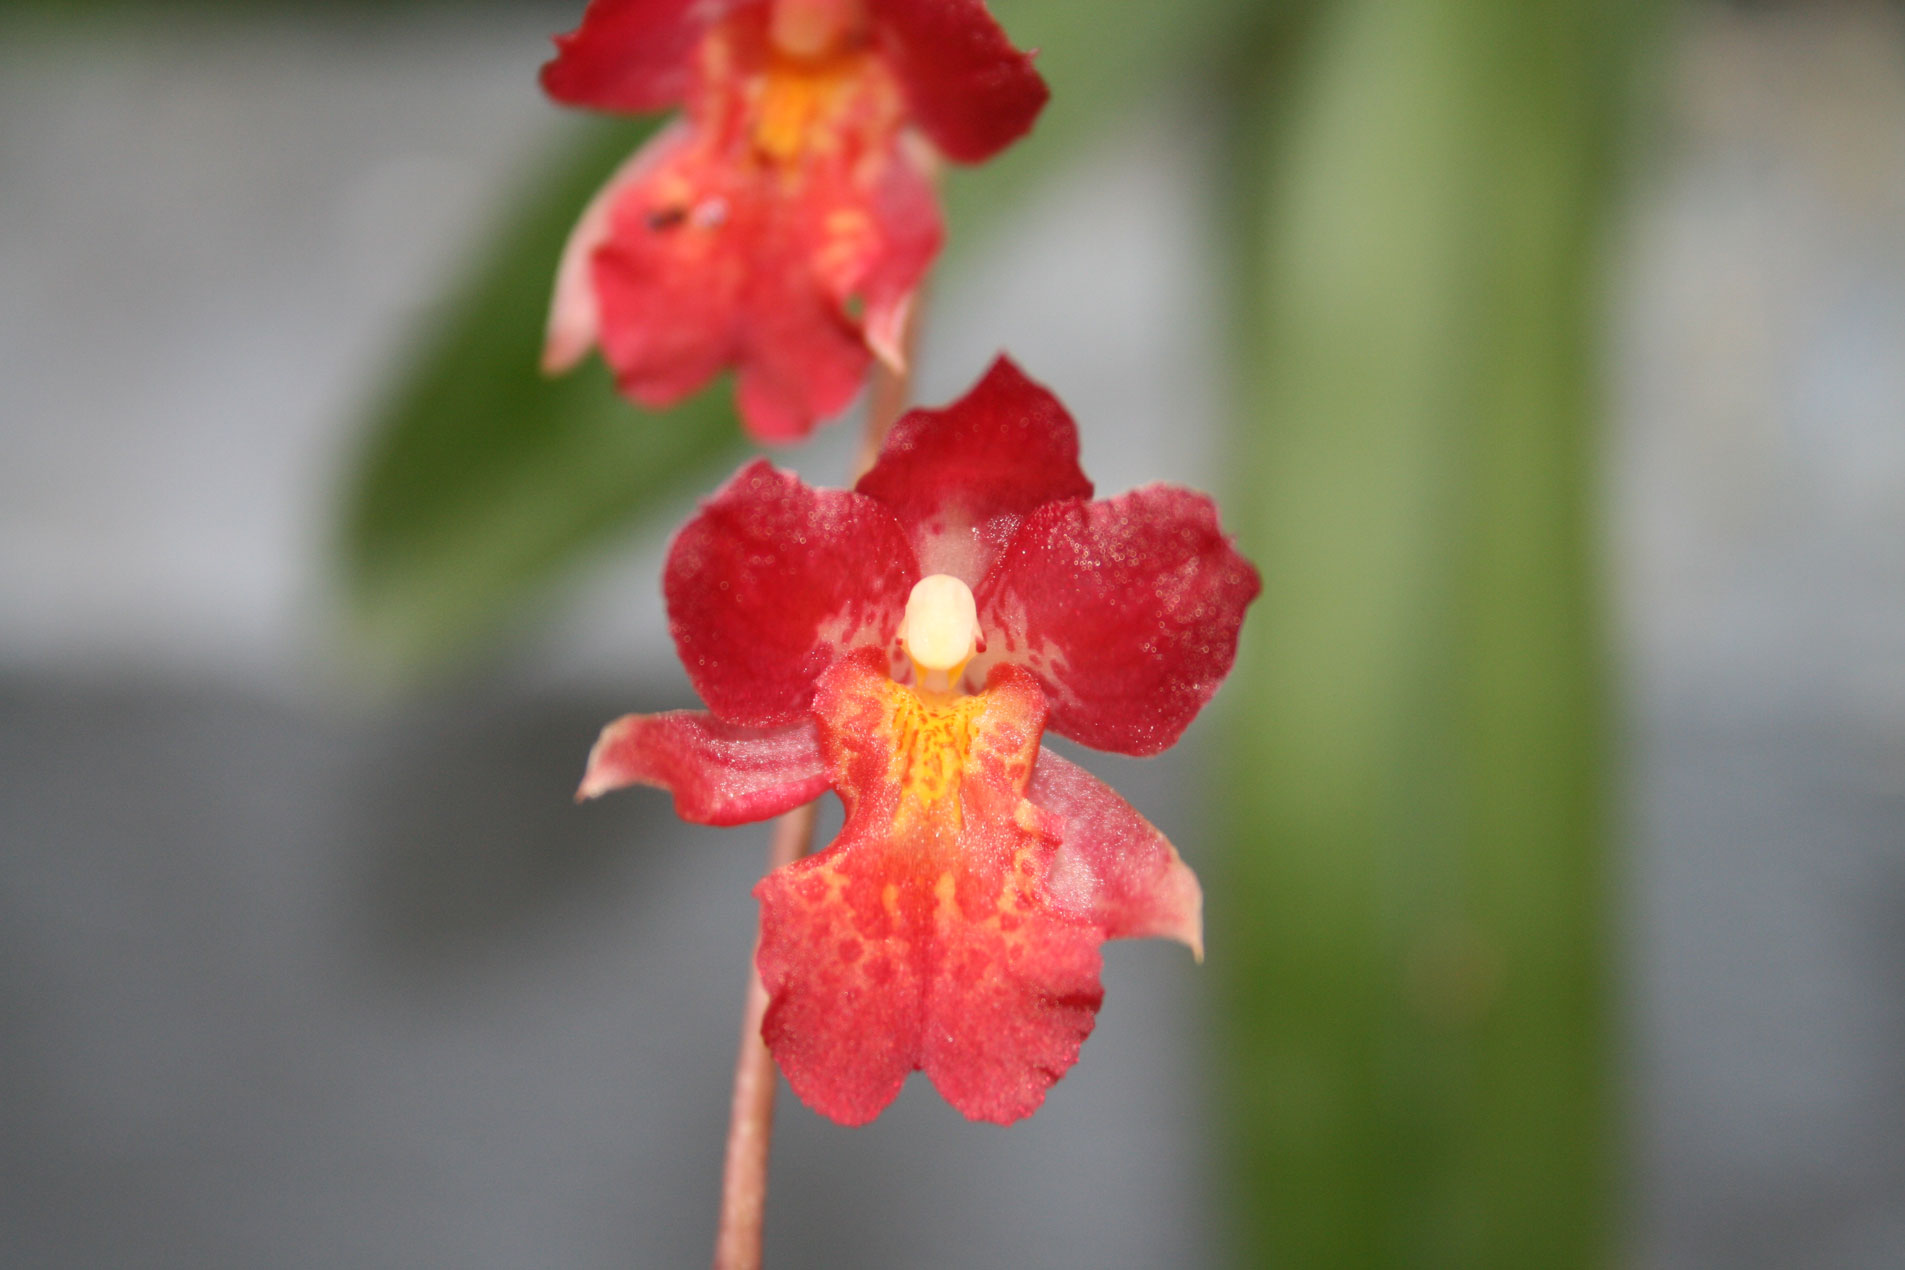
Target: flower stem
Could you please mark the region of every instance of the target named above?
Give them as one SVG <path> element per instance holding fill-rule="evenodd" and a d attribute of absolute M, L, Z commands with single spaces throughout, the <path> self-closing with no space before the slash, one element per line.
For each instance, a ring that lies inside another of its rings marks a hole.
<path fill-rule="evenodd" d="M 777 1070 L 760 1032 L 769 997 L 752 960 L 731 1101 L 730 1124 L 724 1160 L 722 1198 L 713 1263 L 714 1270 L 759 1270 L 762 1264 L 763 1231 Z M 903 411 L 910 391 L 910 374 L 879 365 L 874 374 L 865 429 L 852 474 L 855 480 L 871 466 L 890 428 Z M 818 803 L 810 803 L 784 814 L 775 823 L 767 866 L 770 873 L 802 858 L 811 851 Z M 907 321 L 902 341 L 910 362 L 915 322 Z"/>
<path fill-rule="evenodd" d="M 895 370 L 882 362 L 876 363 L 871 385 L 864 434 L 851 471 L 851 479 L 857 481 L 873 464 L 890 429 L 906 408 L 910 392 L 911 369 L 915 350 L 920 299 L 917 297 L 901 329 L 900 347 L 904 355 L 904 369 Z"/>
<path fill-rule="evenodd" d="M 752 964 L 732 1095 L 730 1125 L 725 1158 L 721 1209 L 713 1263 L 715 1270 L 758 1270 L 762 1263 L 762 1235 L 776 1083 L 774 1063 L 760 1033 L 768 998 L 758 972 Z M 810 803 L 782 815 L 775 823 L 768 863 L 769 873 L 801 858 L 811 849 L 818 803 Z"/>

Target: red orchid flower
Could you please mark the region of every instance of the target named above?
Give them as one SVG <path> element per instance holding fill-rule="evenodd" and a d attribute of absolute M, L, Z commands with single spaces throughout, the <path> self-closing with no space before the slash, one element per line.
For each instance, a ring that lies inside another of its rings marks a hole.
<path fill-rule="evenodd" d="M 591 0 L 578 30 L 557 40 L 558 54 L 542 71 L 545 90 L 563 103 L 610 111 L 652 111 L 686 101 L 687 115 L 658 135 L 613 176 L 576 225 L 559 268 L 544 358 L 545 370 L 566 370 L 598 343 L 628 397 L 654 408 L 681 400 L 726 366 L 736 366 L 738 408 L 750 432 L 769 442 L 797 439 L 848 405 L 875 355 L 900 368 L 906 313 L 943 236 L 932 172 L 935 151 L 959 162 L 981 162 L 1027 132 L 1048 94 L 1028 55 L 1015 50 L 979 0 Z"/>
<path fill-rule="evenodd" d="M 1259 591 L 1257 572 L 1230 546 L 1207 496 L 1158 484 L 1099 502 L 1077 462 L 1077 429 L 1058 400 L 1002 357 L 964 400 L 904 416 L 855 490 L 816 490 L 761 460 L 741 470 L 675 538 L 664 575 L 672 632 L 691 680 L 712 711 L 627 716 L 606 728 L 591 754 L 580 798 L 637 782 L 669 789 L 683 818 L 722 826 L 767 818 L 836 789 L 847 811 L 841 835 L 824 851 L 769 874 L 755 890 L 763 908 L 758 967 L 770 997 L 762 1035 L 798 1095 L 816 1110 L 849 1125 L 871 1121 L 919 1068 L 967 1117 L 1007 1123 L 1031 1113 L 1075 1059 L 1101 1000 L 1099 944 L 1110 937 L 1171 936 L 1201 955 L 1201 889 L 1168 841 L 1105 784 L 1039 745 L 1047 727 L 1090 746 L 1143 756 L 1173 744 L 1231 667 L 1243 612 Z"/>

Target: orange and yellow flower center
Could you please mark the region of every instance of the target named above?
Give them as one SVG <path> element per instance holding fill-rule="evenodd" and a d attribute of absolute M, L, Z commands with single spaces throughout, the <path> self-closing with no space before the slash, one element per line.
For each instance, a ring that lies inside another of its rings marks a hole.
<path fill-rule="evenodd" d="M 752 85 L 749 133 L 755 153 L 772 164 L 792 164 L 811 151 L 833 149 L 849 143 L 848 133 L 872 134 L 896 127 L 900 108 L 898 92 L 884 66 L 867 46 L 863 6 L 856 0 L 776 0 L 769 12 L 763 63 Z M 725 54 L 717 54 L 717 64 L 728 62 Z"/>
<path fill-rule="evenodd" d="M 844 106 L 865 79 L 866 55 L 848 52 L 819 59 L 797 58 L 774 54 L 761 84 L 758 110 L 753 129 L 753 145 L 765 158 L 784 163 L 797 159 L 806 149 L 826 143 Z"/>
<path fill-rule="evenodd" d="M 963 581 L 948 575 L 933 575 L 919 581 L 912 590 L 897 634 L 915 667 L 915 687 L 889 681 L 885 686 L 891 749 L 890 778 L 900 792 L 898 815 L 901 820 L 924 818 L 958 828 L 962 817 L 958 795 L 975 736 L 987 704 L 982 696 L 963 695 L 959 690 L 962 672 L 981 641 L 973 595 Z"/>
<path fill-rule="evenodd" d="M 902 824 L 930 821 L 958 829 L 963 821 L 959 793 L 986 704 L 983 696 L 968 696 L 933 702 L 906 685 L 889 682 L 889 715 L 892 743 L 889 776 L 900 792 L 896 820 Z"/>
<path fill-rule="evenodd" d="M 820 683 L 814 705 L 836 774 L 836 787 L 851 809 L 860 804 L 884 807 L 897 840 L 928 857 L 968 850 L 977 831 L 989 839 L 1028 808 L 1021 796 L 1034 766 L 1045 717 L 1043 692 L 1028 673 L 1012 665 L 993 666 L 981 689 L 969 692 L 963 673 L 968 662 L 983 646 L 971 591 L 959 579 L 937 574 L 915 585 L 897 634 L 914 663 L 914 675 L 894 677 L 886 650 L 864 648 L 835 665 Z"/>

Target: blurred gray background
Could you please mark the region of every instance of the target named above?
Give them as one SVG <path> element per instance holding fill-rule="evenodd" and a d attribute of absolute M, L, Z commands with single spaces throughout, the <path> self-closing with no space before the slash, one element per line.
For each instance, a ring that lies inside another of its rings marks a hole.
<path fill-rule="evenodd" d="M 578 810 L 568 800 L 595 729 L 619 712 L 690 704 L 656 597 L 659 530 L 568 589 L 504 659 L 395 704 L 361 692 L 328 661 L 326 547 L 356 418 L 388 382 L 411 331 L 564 119 L 534 91 L 534 69 L 573 5 L 494 12 L 119 21 L 90 30 L 0 18 L 0 1261 L 21 1266 L 667 1266 L 705 1262 L 764 832 L 679 826 L 662 796 L 633 792 Z M 1651 1268 L 1905 1265 L 1905 38 L 1894 8 L 1690 9 L 1676 37 L 1611 273 L 1607 533 L 1623 686 L 1631 1261 Z M 917 1081 L 874 1127 L 843 1131 L 783 1099 L 768 1228 L 775 1265 L 1146 1267 L 1210 1264 L 1221 1250 L 1204 1113 L 1202 981 L 1179 948 L 1125 943 L 1107 949 L 1107 1005 L 1081 1062 L 1034 1119 L 1009 1131 L 966 1124 Z M 958 394 L 1004 346 L 1081 419 L 1086 465 L 1106 493 L 1156 478 L 1214 486 L 1219 420 L 1206 129 L 1189 97 L 1053 177 L 1029 210 L 937 284 L 917 391 L 929 403 Z M 1200 862 L 1199 730 L 1160 760 L 1085 759 Z M 855 427 L 781 460 L 835 484 Z"/>

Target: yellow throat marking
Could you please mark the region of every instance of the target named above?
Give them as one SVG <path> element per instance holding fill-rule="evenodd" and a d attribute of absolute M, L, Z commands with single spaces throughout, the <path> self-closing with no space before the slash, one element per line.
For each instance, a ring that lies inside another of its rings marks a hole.
<path fill-rule="evenodd" d="M 791 163 L 806 152 L 840 145 L 837 133 L 841 111 L 866 78 L 868 62 L 864 54 L 848 52 L 803 59 L 774 52 L 763 80 L 753 132 L 754 145 L 762 155 L 778 163 Z"/>
<path fill-rule="evenodd" d="M 901 789 L 896 819 L 902 823 L 922 819 L 945 821 L 957 829 L 963 821 L 958 794 L 985 703 L 980 695 L 928 701 L 910 687 L 894 683 L 890 686 L 892 754 L 889 778 Z"/>

